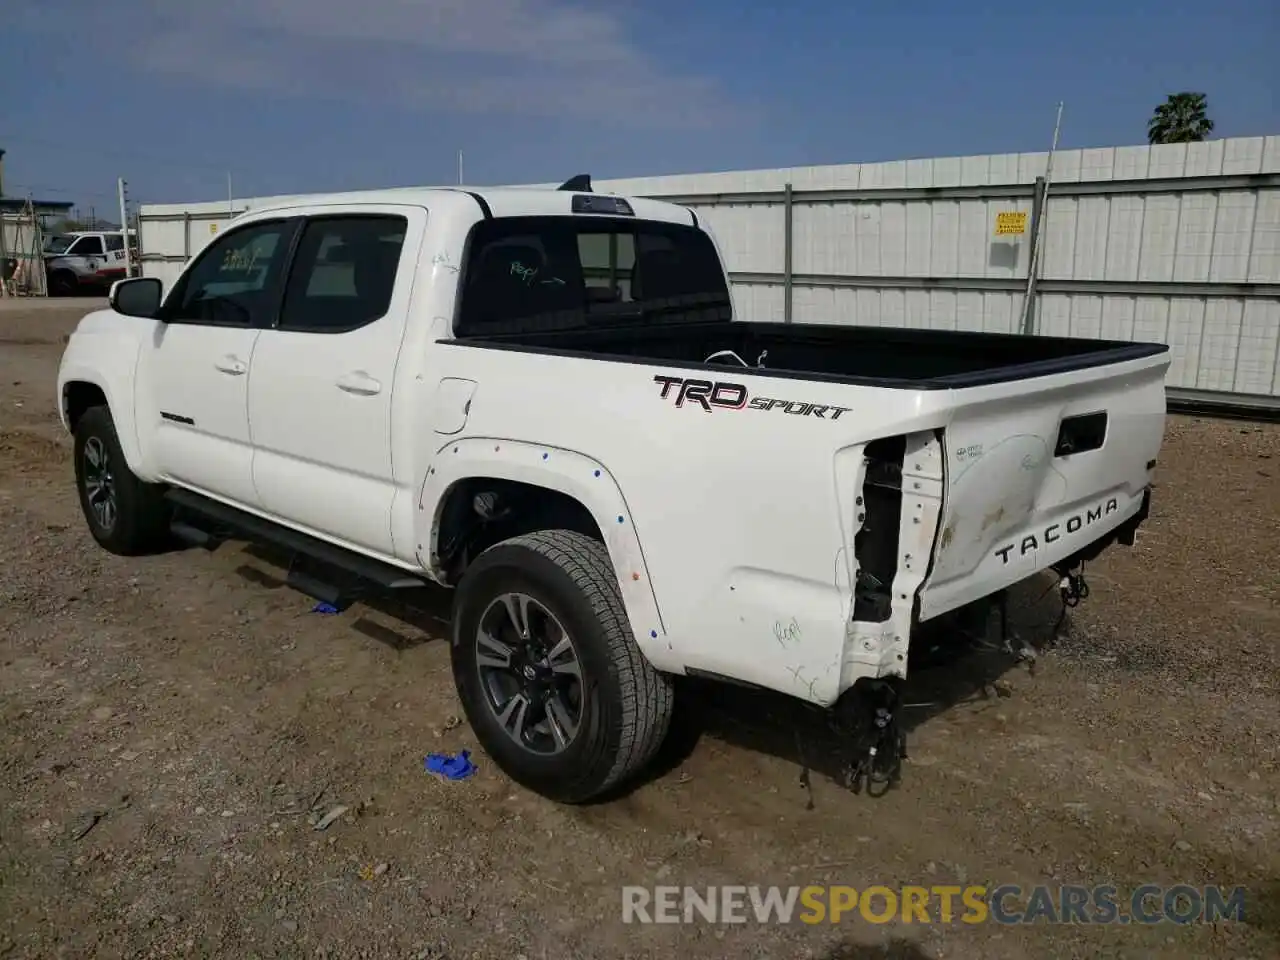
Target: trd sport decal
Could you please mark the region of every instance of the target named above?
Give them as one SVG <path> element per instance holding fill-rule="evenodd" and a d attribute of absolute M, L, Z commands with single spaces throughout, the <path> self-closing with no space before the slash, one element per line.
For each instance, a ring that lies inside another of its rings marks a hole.
<path fill-rule="evenodd" d="M 798 416 L 815 416 L 819 418 L 835 420 L 843 413 L 852 409 L 828 405 L 761 397 L 751 397 L 745 385 L 732 382 L 695 379 L 658 375 L 652 379 L 661 386 L 660 398 L 673 400 L 676 408 L 692 404 L 709 413 L 714 409 L 735 410 L 751 409 L 764 411 L 775 410 Z"/>

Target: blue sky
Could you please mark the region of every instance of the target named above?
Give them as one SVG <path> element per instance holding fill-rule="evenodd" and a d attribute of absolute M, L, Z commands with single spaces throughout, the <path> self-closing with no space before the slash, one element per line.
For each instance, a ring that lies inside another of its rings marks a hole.
<path fill-rule="evenodd" d="M 456 181 L 458 148 L 464 148 L 468 183 L 545 181 L 584 172 L 606 177 L 1047 149 L 1057 100 L 1065 100 L 1064 147 L 1142 143 L 1150 111 L 1167 93 L 1188 89 L 1207 92 L 1217 136 L 1280 134 L 1280 4 L 1272 0 L 1075 0 L 1055 8 L 1022 2 L 869 4 L 794 0 L 788 5 L 705 0 L 697 5 L 663 0 L 24 0 L 8 0 L 0 46 L 0 147 L 6 148 L 6 190 L 110 209 L 117 175 L 127 177 L 133 199 L 156 202 L 222 198 L 228 170 L 239 196 Z"/>

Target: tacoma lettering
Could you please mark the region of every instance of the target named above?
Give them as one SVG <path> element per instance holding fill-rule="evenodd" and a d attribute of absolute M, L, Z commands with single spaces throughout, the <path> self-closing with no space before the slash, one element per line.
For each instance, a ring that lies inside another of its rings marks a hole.
<path fill-rule="evenodd" d="M 737 410 L 748 409 L 762 411 L 776 411 L 792 415 L 834 420 L 851 409 L 826 404 L 762 397 L 750 397 L 745 385 L 739 383 L 654 375 L 654 382 L 660 385 L 660 398 L 673 400 L 676 407 L 695 405 L 710 414 L 714 409 Z"/>
<path fill-rule="evenodd" d="M 1064 529 L 1067 534 L 1075 534 L 1082 529 L 1099 521 L 1111 513 L 1118 511 L 1119 506 L 1117 498 L 1110 498 L 1104 504 L 1089 508 L 1083 515 L 1079 514 L 1072 515 L 1063 522 L 1055 522 L 1036 534 L 1029 534 L 1023 537 L 1020 543 L 1011 543 L 994 551 L 1006 565 L 1010 562 L 1010 554 L 1017 549 L 1019 557 L 1034 552 L 1043 544 L 1051 544 L 1060 540 Z"/>

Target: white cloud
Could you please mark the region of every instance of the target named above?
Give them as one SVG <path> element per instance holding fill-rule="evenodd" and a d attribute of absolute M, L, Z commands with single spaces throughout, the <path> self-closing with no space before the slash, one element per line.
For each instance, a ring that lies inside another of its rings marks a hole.
<path fill-rule="evenodd" d="M 609 119 L 648 126 L 684 126 L 722 123 L 737 112 L 711 79 L 669 72 L 634 40 L 614 0 L 478 0 L 214 0 L 209 4 L 186 0 L 42 0 L 25 10 L 29 25 L 57 26 L 76 21 L 78 37 L 89 27 L 107 49 L 118 49 L 136 70 L 219 86 L 358 101 L 374 98 L 406 105 L 474 113 Z"/>

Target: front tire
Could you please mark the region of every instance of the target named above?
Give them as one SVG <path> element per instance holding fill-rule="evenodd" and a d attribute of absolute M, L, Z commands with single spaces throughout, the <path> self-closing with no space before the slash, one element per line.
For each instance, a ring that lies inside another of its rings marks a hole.
<path fill-rule="evenodd" d="M 50 275 L 48 282 L 50 295 L 57 297 L 73 297 L 79 292 L 79 286 L 77 278 L 73 272 L 64 270 L 57 270 Z"/>
<path fill-rule="evenodd" d="M 125 459 L 111 415 L 105 406 L 95 406 L 86 411 L 76 423 L 74 435 L 74 454 L 76 481 L 82 510 L 91 533 L 100 546 L 114 554 L 130 556 L 149 552 L 163 544 L 168 528 L 170 513 L 161 487 L 143 482 L 130 469 Z"/>
<path fill-rule="evenodd" d="M 550 799 L 567 803 L 584 803 L 632 778 L 653 758 L 669 727 L 674 701 L 672 681 L 645 660 L 634 640 L 606 548 L 600 542 L 576 532 L 555 529 L 513 538 L 489 548 L 468 568 L 457 590 L 451 656 L 455 682 L 466 715 L 483 749 L 510 778 Z"/>

